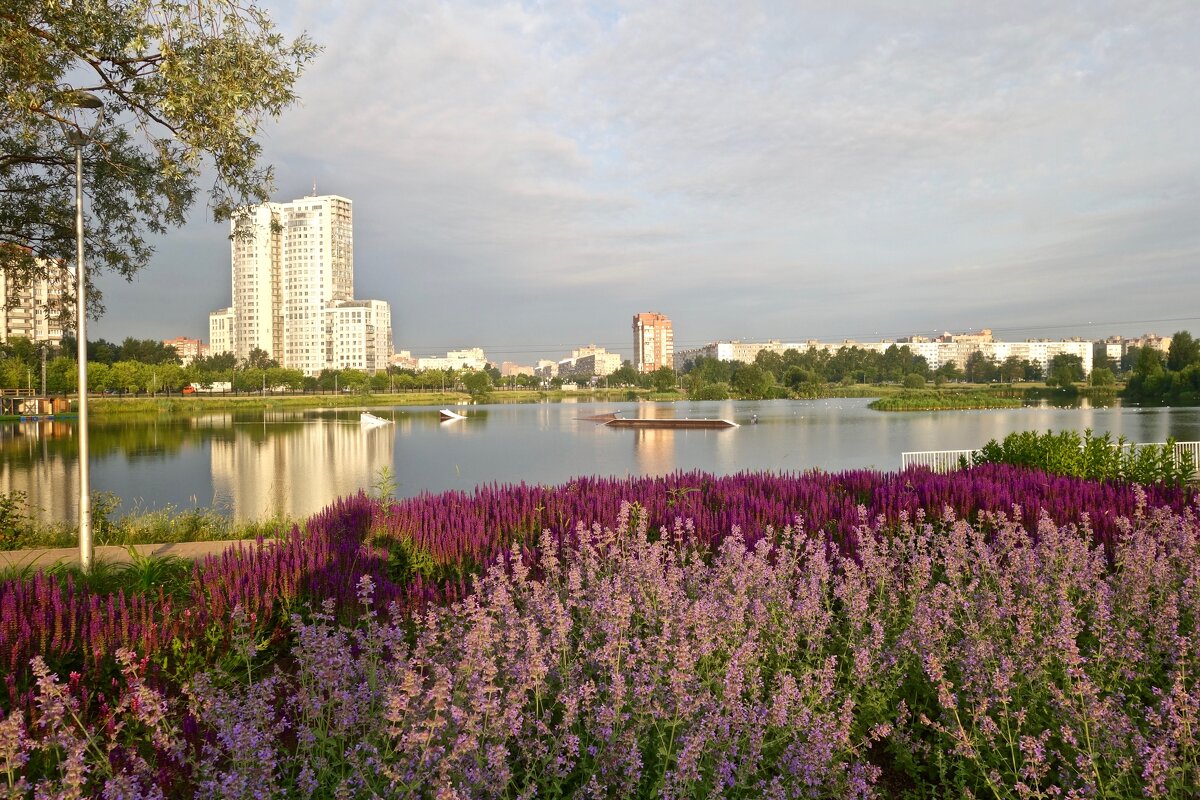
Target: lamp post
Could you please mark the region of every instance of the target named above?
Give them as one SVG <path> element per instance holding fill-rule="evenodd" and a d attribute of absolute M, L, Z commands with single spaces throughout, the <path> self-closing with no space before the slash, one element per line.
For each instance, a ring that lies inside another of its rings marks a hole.
<path fill-rule="evenodd" d="M 75 117 L 74 111 L 95 112 L 94 122 L 85 129 L 78 119 L 60 120 L 68 142 L 75 149 L 76 184 L 75 203 L 76 261 L 76 327 L 78 372 L 79 500 L 79 533 L 80 567 L 85 574 L 90 572 L 93 558 L 92 527 L 91 523 L 88 424 L 87 343 L 86 324 L 87 304 L 86 300 L 87 278 L 84 255 L 83 188 L 83 168 L 82 149 L 99 128 L 103 120 L 103 103 L 98 97 L 88 92 L 77 90 L 68 90 L 59 97 L 61 105 Z"/>

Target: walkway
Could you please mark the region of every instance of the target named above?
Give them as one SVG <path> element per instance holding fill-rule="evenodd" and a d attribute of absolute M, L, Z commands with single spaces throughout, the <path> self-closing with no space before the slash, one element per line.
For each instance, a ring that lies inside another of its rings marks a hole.
<path fill-rule="evenodd" d="M 242 542 L 252 546 L 256 540 L 223 540 L 215 541 L 132 545 L 133 549 L 144 557 L 162 557 L 171 556 L 189 560 L 201 559 L 209 555 L 218 555 L 228 548 Z M 78 564 L 79 550 L 75 548 L 0 551 L 0 569 L 29 567 L 46 568 L 59 563 Z M 94 560 L 114 563 L 130 563 L 129 546 L 96 546 L 94 550 Z"/>

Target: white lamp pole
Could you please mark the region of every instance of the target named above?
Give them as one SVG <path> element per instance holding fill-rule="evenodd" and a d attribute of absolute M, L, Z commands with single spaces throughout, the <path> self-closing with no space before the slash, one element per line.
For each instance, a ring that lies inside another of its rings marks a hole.
<path fill-rule="evenodd" d="M 91 571 L 93 557 L 92 526 L 91 522 L 88 423 L 87 338 L 86 327 L 87 305 L 86 299 L 87 279 L 84 255 L 83 173 L 82 149 L 99 127 L 103 118 L 103 103 L 97 96 L 87 92 L 72 90 L 62 94 L 62 104 L 70 108 L 96 111 L 95 122 L 86 133 L 77 125 L 63 124 L 69 144 L 75 148 L 76 184 L 75 222 L 76 232 L 76 324 L 78 379 L 79 503 L 79 533 L 80 567 L 85 574 Z"/>

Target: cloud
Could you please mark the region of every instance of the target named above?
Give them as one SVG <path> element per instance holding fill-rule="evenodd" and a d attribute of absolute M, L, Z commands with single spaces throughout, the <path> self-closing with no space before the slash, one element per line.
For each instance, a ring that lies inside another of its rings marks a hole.
<path fill-rule="evenodd" d="M 694 341 L 739 335 L 829 337 L 865 330 L 924 330 L 947 318 L 967 327 L 1056 320 L 1084 300 L 1112 320 L 1179 316 L 1196 294 L 1200 161 L 1193 143 L 1200 139 L 1200 7 L 1188 2 L 1109 2 L 1048 9 L 1041 3 L 775 3 L 618 2 L 535 3 L 366 2 L 277 4 L 277 17 L 287 32 L 308 29 L 326 50 L 299 85 L 303 104 L 287 113 L 265 141 L 285 200 L 319 189 L 355 200 L 357 293 L 393 302 L 398 342 L 507 344 L 625 340 L 630 314 L 653 307 L 676 318 L 679 338 Z M 215 271 L 229 268 L 223 239 L 206 251 Z M 1138 274 L 1145 291 L 1112 292 Z"/>

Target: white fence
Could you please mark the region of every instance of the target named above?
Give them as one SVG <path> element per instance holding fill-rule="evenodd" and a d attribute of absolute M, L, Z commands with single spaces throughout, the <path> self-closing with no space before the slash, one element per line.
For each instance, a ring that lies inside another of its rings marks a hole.
<path fill-rule="evenodd" d="M 905 452 L 901 454 L 901 471 L 913 467 L 924 467 L 936 472 L 946 472 L 959 469 L 964 463 L 969 467 L 973 462 L 973 455 L 977 450 L 950 450 Z M 1175 442 L 1173 450 L 1177 464 L 1185 453 L 1190 453 L 1194 463 L 1197 467 L 1197 473 L 1192 476 L 1194 481 L 1200 473 L 1200 442 Z M 1134 444 L 1127 444 L 1126 447 L 1154 446 L 1161 447 L 1166 443 L 1156 443 L 1152 445 Z"/>
<path fill-rule="evenodd" d="M 967 466 L 971 464 L 973 454 L 977 451 L 968 449 L 969 450 L 954 450 L 905 452 L 901 454 L 901 469 L 905 470 L 911 467 L 925 467 L 935 472 L 946 472 L 958 469 L 961 465 L 960 459 L 965 459 Z"/>

